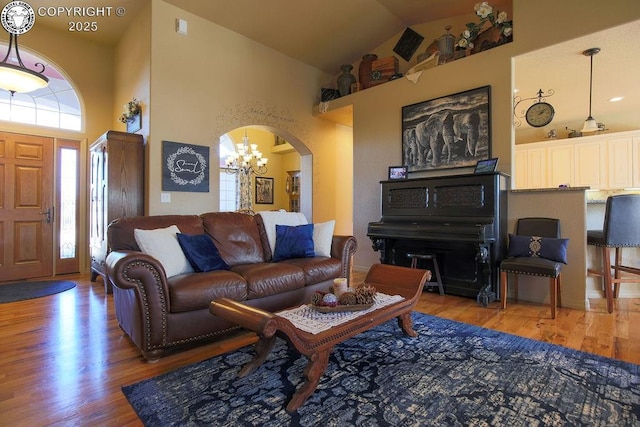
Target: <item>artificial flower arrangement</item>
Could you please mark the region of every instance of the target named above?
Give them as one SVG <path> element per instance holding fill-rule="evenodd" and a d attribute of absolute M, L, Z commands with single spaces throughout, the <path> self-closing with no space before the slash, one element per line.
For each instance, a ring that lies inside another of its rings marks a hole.
<path fill-rule="evenodd" d="M 491 26 L 499 30 L 502 37 L 508 37 L 512 35 L 513 27 L 512 20 L 507 20 L 507 13 L 503 11 L 501 12 L 496 10 L 494 14 L 494 8 L 486 1 L 477 3 L 474 7 L 476 15 L 480 17 L 479 23 L 467 23 L 465 29 L 456 41 L 456 48 L 467 49 L 465 48 L 473 49 L 474 45 L 474 41 L 482 31 L 485 23 L 489 22 Z"/>
<path fill-rule="evenodd" d="M 132 120 L 136 116 L 141 113 L 141 107 L 139 102 L 135 97 L 130 101 L 124 105 L 124 109 L 122 114 L 119 118 L 119 122 L 126 123 Z"/>

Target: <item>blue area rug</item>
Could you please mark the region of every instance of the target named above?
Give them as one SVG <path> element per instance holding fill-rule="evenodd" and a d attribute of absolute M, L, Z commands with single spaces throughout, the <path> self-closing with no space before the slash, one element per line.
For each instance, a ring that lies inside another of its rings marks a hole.
<path fill-rule="evenodd" d="M 0 284 L 0 303 L 6 303 L 42 297 L 47 296 L 66 291 L 75 287 L 76 283 L 69 281 L 52 281 L 34 282 L 25 281 L 21 282 L 17 282 L 4 284 Z"/>
<path fill-rule="evenodd" d="M 123 392 L 146 426 L 507 426 L 640 426 L 640 366 L 440 318 L 413 312 L 414 326 L 420 337 L 412 338 L 403 335 L 394 320 L 357 336 L 335 347 L 327 370 L 314 394 L 293 414 L 283 409 L 301 381 L 306 361 L 280 339 L 263 365 L 247 377 L 237 378 L 239 368 L 253 357 L 253 347 L 247 347 L 123 388 Z"/>

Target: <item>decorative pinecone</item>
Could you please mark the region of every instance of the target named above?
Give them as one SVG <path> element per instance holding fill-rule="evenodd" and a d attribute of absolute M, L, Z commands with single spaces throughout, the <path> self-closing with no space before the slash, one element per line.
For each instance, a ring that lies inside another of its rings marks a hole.
<path fill-rule="evenodd" d="M 351 292 L 346 292 L 342 294 L 341 294 L 339 298 L 339 303 L 343 305 L 353 305 L 357 304 L 357 297 L 355 293 Z"/>
<path fill-rule="evenodd" d="M 372 304 L 375 299 L 376 290 L 374 286 L 364 284 L 358 288 L 357 288 L 356 292 L 357 304 Z"/>
<path fill-rule="evenodd" d="M 322 301 L 324 294 L 318 291 L 316 291 L 312 296 L 312 298 L 311 303 L 314 305 L 320 305 L 320 304 Z"/>

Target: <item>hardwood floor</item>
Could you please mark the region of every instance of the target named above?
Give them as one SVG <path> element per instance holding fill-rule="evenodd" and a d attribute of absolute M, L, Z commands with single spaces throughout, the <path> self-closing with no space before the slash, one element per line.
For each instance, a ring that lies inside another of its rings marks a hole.
<path fill-rule="evenodd" d="M 247 333 L 240 333 L 225 340 L 170 355 L 153 364 L 146 363 L 115 322 L 112 295 L 105 295 L 101 279 L 91 284 L 88 276 L 64 278 L 78 282 L 77 288 L 53 296 L 0 305 L 0 425 L 23 426 L 140 426 L 140 422 L 121 391 L 122 386 L 140 381 L 254 342 L 254 337 Z M 424 292 L 417 309 L 422 312 L 460 321 L 640 364 L 640 328 L 634 325 L 640 324 L 640 299 L 617 299 L 614 314 L 607 314 L 605 300 L 591 300 L 592 311 L 586 312 L 559 308 L 557 319 L 551 320 L 549 306 L 510 302 L 506 311 L 500 310 L 497 302 L 485 308 L 470 299 Z"/>

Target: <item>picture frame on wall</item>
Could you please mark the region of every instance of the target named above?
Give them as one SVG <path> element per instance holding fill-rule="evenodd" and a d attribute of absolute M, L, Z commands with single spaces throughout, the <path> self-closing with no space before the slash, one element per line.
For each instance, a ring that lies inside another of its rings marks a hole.
<path fill-rule="evenodd" d="M 428 171 L 457 168 L 474 167 L 479 160 L 485 160 L 491 158 L 491 122 L 490 118 L 491 102 L 491 86 L 488 85 L 402 107 L 402 163 L 407 166 L 409 172 Z"/>
<path fill-rule="evenodd" d="M 274 178 L 259 177 L 255 177 L 255 204 L 274 204 Z"/>
<path fill-rule="evenodd" d="M 162 191 L 191 192 L 209 192 L 209 147 L 170 141 L 162 141 Z"/>

